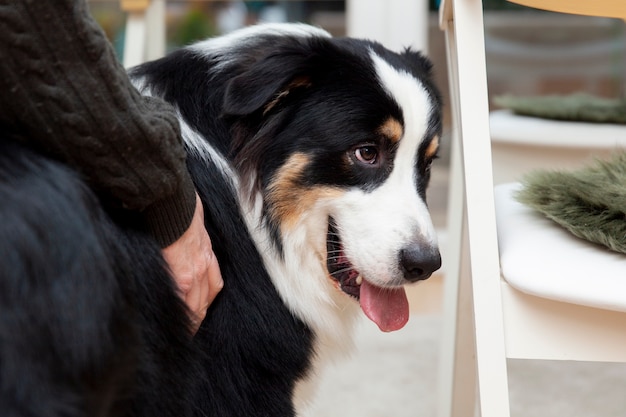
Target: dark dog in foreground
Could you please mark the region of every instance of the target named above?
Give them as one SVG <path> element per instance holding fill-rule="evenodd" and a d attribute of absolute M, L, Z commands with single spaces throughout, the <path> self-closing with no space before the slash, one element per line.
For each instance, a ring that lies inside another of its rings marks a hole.
<path fill-rule="evenodd" d="M 431 164 L 437 153 L 441 128 L 440 99 L 431 79 L 431 63 L 416 51 L 394 53 L 373 42 L 329 36 L 325 31 L 303 25 L 261 25 L 193 45 L 134 69 L 130 74 L 141 93 L 162 97 L 178 109 L 188 154 L 188 166 L 206 210 L 206 223 L 226 283 L 194 338 L 189 337 L 187 317 L 155 244 L 134 229 L 132 219 L 113 221 L 75 172 L 14 145 L 4 145 L 0 152 L 0 254 L 3 264 L 0 280 L 0 408 L 3 416 L 293 416 L 299 413 L 314 384 L 316 370 L 326 359 L 350 350 L 351 327 L 361 311 L 384 331 L 398 330 L 408 321 L 408 305 L 403 284 L 428 278 L 440 265 L 440 258 L 425 199 Z"/>

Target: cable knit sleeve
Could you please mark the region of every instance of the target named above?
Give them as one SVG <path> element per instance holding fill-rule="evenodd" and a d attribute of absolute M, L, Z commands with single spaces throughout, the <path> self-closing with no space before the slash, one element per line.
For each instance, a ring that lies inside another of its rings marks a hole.
<path fill-rule="evenodd" d="M 20 141 L 68 164 L 79 170 L 108 204 L 142 213 L 147 226 L 163 247 L 178 239 L 190 224 L 195 206 L 194 188 L 185 166 L 185 155 L 176 114 L 168 104 L 158 99 L 141 96 L 131 84 L 103 32 L 90 15 L 84 0 L 0 0 L 0 123 L 5 135 Z"/>

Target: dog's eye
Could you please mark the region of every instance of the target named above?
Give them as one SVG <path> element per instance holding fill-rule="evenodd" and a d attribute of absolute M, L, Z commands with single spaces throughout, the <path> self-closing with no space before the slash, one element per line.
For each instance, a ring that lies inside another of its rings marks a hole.
<path fill-rule="evenodd" d="M 378 161 L 378 150 L 375 146 L 371 145 L 366 145 L 355 149 L 354 153 L 357 160 L 365 164 L 375 165 Z"/>

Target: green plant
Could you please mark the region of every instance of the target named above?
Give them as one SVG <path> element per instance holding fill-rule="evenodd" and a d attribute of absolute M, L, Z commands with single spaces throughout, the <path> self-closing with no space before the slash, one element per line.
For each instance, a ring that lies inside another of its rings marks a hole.
<path fill-rule="evenodd" d="M 171 39 L 177 46 L 186 45 L 199 40 L 205 39 L 216 34 L 215 30 L 210 19 L 202 10 L 196 9 L 191 9 L 186 13 L 173 31 Z"/>

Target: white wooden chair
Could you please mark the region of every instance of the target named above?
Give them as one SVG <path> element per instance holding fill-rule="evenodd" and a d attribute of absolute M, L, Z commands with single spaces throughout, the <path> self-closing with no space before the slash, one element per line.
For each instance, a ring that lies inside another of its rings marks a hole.
<path fill-rule="evenodd" d="M 438 417 L 468 417 L 478 410 L 483 417 L 510 417 L 506 358 L 620 362 L 626 362 L 626 257 L 606 251 L 571 236 L 567 232 L 513 199 L 511 193 L 516 185 L 493 187 L 492 164 L 484 43 L 482 0 L 444 0 L 440 9 L 440 24 L 446 35 L 453 122 L 453 137 L 448 225 L 450 245 L 445 277 L 444 329 L 438 405 Z M 603 1 L 566 0 L 570 4 L 599 5 Z M 617 7 L 621 0 L 605 0 Z M 555 0 L 541 0 L 544 4 Z"/>
<path fill-rule="evenodd" d="M 124 48 L 123 64 L 125 68 L 129 68 L 149 60 L 160 58 L 165 54 L 165 0 L 120 0 L 120 5 L 122 10 L 127 13 L 126 30 Z"/>

